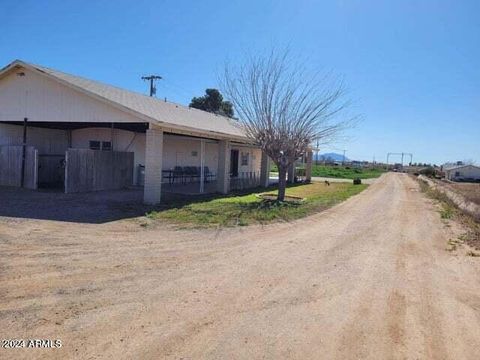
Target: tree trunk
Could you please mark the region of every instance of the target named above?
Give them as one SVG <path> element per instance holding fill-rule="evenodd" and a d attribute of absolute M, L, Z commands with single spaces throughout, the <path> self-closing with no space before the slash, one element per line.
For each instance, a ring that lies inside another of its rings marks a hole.
<path fill-rule="evenodd" d="M 287 168 L 278 167 L 279 175 L 279 183 L 277 200 L 280 201 L 284 201 L 285 196 L 286 184 L 287 180 L 286 179 L 287 172 Z"/>

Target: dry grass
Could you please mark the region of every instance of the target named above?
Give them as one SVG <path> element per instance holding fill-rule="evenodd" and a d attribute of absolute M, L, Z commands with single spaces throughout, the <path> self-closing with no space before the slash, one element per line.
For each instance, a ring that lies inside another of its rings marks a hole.
<path fill-rule="evenodd" d="M 467 229 L 467 232 L 463 235 L 461 240 L 476 250 L 480 250 L 480 222 L 472 216 L 461 210 L 445 193 L 430 187 L 424 180 L 419 180 L 421 191 L 425 193 L 429 197 L 435 200 L 440 204 L 441 208 L 439 212 L 442 219 L 446 220 L 453 219 L 463 224 Z M 459 242 L 448 243 L 448 250 L 455 250 Z M 460 185 L 478 185 L 476 184 L 457 184 Z"/>
<path fill-rule="evenodd" d="M 465 197 L 468 200 L 479 205 L 480 205 L 480 183 L 456 183 L 452 184 L 448 184 L 448 186 Z"/>

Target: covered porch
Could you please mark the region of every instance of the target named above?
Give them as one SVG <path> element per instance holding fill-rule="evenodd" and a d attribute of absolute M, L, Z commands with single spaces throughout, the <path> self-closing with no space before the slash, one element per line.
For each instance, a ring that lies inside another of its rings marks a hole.
<path fill-rule="evenodd" d="M 181 134 L 168 132 L 157 126 L 151 124 L 150 128 L 146 131 L 144 176 L 144 202 L 148 204 L 157 204 L 161 202 L 162 194 L 168 194 L 172 193 L 198 195 L 217 192 L 225 194 L 232 190 L 238 190 L 269 185 L 269 178 L 270 162 L 260 149 L 248 143 L 216 137 L 203 137 L 199 134 Z"/>
<path fill-rule="evenodd" d="M 157 204 L 161 202 L 163 193 L 175 193 L 196 195 L 216 192 L 226 194 L 232 190 L 240 190 L 257 187 L 267 187 L 271 184 L 270 176 L 270 160 L 267 155 L 254 145 L 230 139 L 205 137 L 181 134 L 173 134 L 165 131 L 160 127 L 151 124 L 146 132 L 145 151 L 144 186 L 144 203 L 149 204 Z M 305 169 L 304 180 L 308 182 L 311 178 L 312 152 L 310 149 L 305 157 Z M 294 177 L 290 176 L 289 181 L 293 182 Z"/>

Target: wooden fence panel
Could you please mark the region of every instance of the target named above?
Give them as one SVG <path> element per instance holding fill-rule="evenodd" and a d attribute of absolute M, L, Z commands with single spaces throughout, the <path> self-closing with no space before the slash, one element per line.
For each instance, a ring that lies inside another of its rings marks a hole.
<path fill-rule="evenodd" d="M 0 146 L 0 186 L 8 186 L 21 187 L 22 169 L 22 164 L 23 146 L 19 145 L 7 145 L 5 146 Z M 26 146 L 25 170 L 24 187 L 31 189 L 37 189 L 38 160 L 38 152 L 33 146 Z"/>
<path fill-rule="evenodd" d="M 133 185 L 133 166 L 134 154 L 131 152 L 121 152 L 103 151 L 84 149 L 68 149 L 66 156 L 65 193 L 120 189 Z"/>
<path fill-rule="evenodd" d="M 38 181 L 38 150 L 31 146 L 27 146 L 26 151 L 25 168 L 25 172 L 24 187 L 29 189 L 33 189 L 33 190 L 37 189 Z"/>

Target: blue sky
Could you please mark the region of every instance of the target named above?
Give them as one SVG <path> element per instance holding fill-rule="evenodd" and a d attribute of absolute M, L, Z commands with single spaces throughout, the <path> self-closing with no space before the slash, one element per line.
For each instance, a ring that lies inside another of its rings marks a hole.
<path fill-rule="evenodd" d="M 2 66 L 17 58 L 145 93 L 148 89 L 139 76 L 152 73 L 161 74 L 166 79 L 159 82 L 157 96 L 187 105 L 192 96 L 201 95 L 206 87 L 217 87 L 217 75 L 226 59 L 239 62 L 247 51 L 263 51 L 269 48 L 287 46 L 307 60 L 312 69 L 332 70 L 345 79 L 355 104 L 350 110 L 363 116 L 363 121 L 349 133 L 349 140 L 327 147 L 324 152 L 346 148 L 349 158 L 385 160 L 387 152 L 413 152 L 415 161 L 441 163 L 445 161 L 471 159 L 480 163 L 480 1 L 343 0 L 331 1 L 298 0 L 294 1 L 267 0 L 219 1 L 143 1 L 13 1 L 3 0 L 0 15 L 0 62 Z"/>

